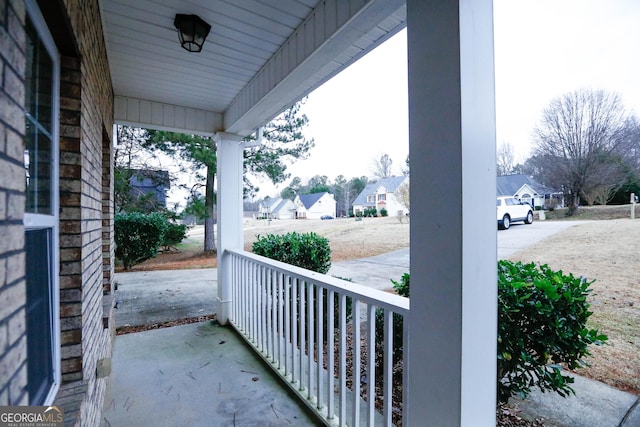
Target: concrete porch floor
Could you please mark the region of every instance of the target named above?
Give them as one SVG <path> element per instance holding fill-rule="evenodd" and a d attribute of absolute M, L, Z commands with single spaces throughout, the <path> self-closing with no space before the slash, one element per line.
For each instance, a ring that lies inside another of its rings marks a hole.
<path fill-rule="evenodd" d="M 107 386 L 102 423 L 103 427 L 186 426 L 309 426 L 320 425 L 281 383 L 233 330 L 210 321 L 123 335 L 116 337 L 112 363 L 112 373 Z"/>

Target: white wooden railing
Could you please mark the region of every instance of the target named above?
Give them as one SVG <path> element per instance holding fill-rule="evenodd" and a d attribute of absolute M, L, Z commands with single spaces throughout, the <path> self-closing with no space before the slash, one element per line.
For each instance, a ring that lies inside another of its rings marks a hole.
<path fill-rule="evenodd" d="M 402 418 L 403 392 L 406 388 L 406 370 L 396 368 L 402 366 L 402 350 L 397 351 L 394 362 L 393 327 L 392 317 L 405 319 L 409 312 L 409 299 L 300 268 L 242 251 L 226 250 L 223 256 L 225 266 L 231 270 L 225 277 L 231 281 L 232 290 L 230 323 L 289 386 L 327 425 L 343 426 L 378 425 L 390 426 Z M 407 321 L 402 321 L 402 331 L 395 330 L 407 342 Z M 380 330 L 376 340 L 376 310 Z"/>

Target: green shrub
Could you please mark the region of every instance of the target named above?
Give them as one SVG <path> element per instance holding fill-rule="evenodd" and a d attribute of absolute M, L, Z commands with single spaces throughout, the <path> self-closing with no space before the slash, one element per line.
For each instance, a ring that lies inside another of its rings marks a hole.
<path fill-rule="evenodd" d="M 181 242 L 186 238 L 187 230 L 187 226 L 184 224 L 180 224 L 167 220 L 167 227 L 165 232 L 163 238 L 161 245 L 166 248 L 174 247 Z"/>
<path fill-rule="evenodd" d="M 363 216 L 368 217 L 377 217 L 377 209 L 374 207 L 370 207 L 372 208 L 365 208 L 363 214 Z"/>
<path fill-rule="evenodd" d="M 328 272 L 331 266 L 331 261 L 329 241 L 324 237 L 320 236 L 313 232 L 307 233 L 291 232 L 285 235 L 280 235 L 268 234 L 265 236 L 257 236 L 257 240 L 252 244 L 252 249 L 255 254 L 324 274 Z"/>
<path fill-rule="evenodd" d="M 589 344 L 600 344 L 607 340 L 605 336 L 585 326 L 591 314 L 587 300 L 591 283 L 585 279 L 564 274 L 560 271 L 553 271 L 546 264 L 537 268 L 534 263 L 525 264 L 502 260 L 498 264 L 498 376 L 497 380 L 498 396 L 501 402 L 505 402 L 513 395 L 518 394 L 525 398 L 535 385 L 543 391 L 554 391 L 564 397 L 574 392 L 570 385 L 574 379 L 562 373 L 561 363 L 569 369 L 575 369 L 584 365 L 583 358 L 589 354 L 588 348 Z"/>
<path fill-rule="evenodd" d="M 530 393 L 532 387 L 538 387 L 543 391 L 554 391 L 564 397 L 574 392 L 570 385 L 574 379 L 562 373 L 561 363 L 572 370 L 585 365 L 583 358 L 589 354 L 588 349 L 589 344 L 601 344 L 607 340 L 606 336 L 586 327 L 587 320 L 591 315 L 587 298 L 592 283 L 583 278 L 565 275 L 560 271 L 553 271 L 546 264 L 537 268 L 535 263 L 524 264 L 501 260 L 498 264 L 498 332 L 497 363 L 498 369 L 497 388 L 499 401 L 506 402 L 513 395 L 518 394 L 523 398 Z M 394 363 L 402 351 L 402 317 L 394 314 Z M 406 272 L 399 283 L 391 280 L 398 294 L 409 297 L 410 275 Z M 383 326 L 382 311 L 376 313 L 376 339 L 381 340 L 383 336 Z"/>
<path fill-rule="evenodd" d="M 164 235 L 168 222 L 164 216 L 159 213 L 145 214 L 134 212 L 130 213 L 119 213 L 115 215 L 114 221 L 116 250 L 115 256 L 123 262 L 125 270 L 128 270 L 133 266 L 157 255 L 158 250 L 163 240 Z"/>
<path fill-rule="evenodd" d="M 386 217 L 388 216 L 388 212 L 387 209 L 383 208 L 380 210 L 380 214 L 382 217 Z"/>
<path fill-rule="evenodd" d="M 395 281 L 391 280 L 394 289 L 398 295 L 409 298 L 410 296 L 410 273 L 404 273 L 402 277 L 400 282 Z"/>

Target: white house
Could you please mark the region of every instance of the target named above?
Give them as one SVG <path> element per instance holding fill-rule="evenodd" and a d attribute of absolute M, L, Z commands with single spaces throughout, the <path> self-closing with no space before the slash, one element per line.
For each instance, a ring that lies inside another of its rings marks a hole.
<path fill-rule="evenodd" d="M 551 198 L 557 199 L 557 206 L 562 206 L 563 199 L 562 194 L 557 192 L 539 183 L 532 178 L 522 174 L 512 174 L 497 177 L 496 182 L 497 196 L 511 196 L 515 197 L 523 202 L 531 204 L 534 208 L 539 206 L 545 208 Z"/>
<path fill-rule="evenodd" d="M 369 183 L 361 193 L 357 196 L 352 205 L 355 216 L 369 208 L 375 208 L 379 214 L 382 209 L 386 209 L 389 215 L 404 215 L 409 211 L 399 200 L 396 192 L 401 185 L 409 182 L 409 178 L 405 176 L 394 176 L 383 178 L 373 183 Z"/>
<path fill-rule="evenodd" d="M 281 197 L 277 197 L 273 198 L 266 198 L 260 203 L 259 210 L 259 218 L 276 219 L 295 219 L 295 212 L 296 208 L 294 203 L 289 199 L 284 199 Z"/>
<path fill-rule="evenodd" d="M 324 191 L 323 193 L 319 193 L 296 195 L 294 201 L 296 212 L 295 217 L 298 219 L 319 219 L 323 216 L 330 216 L 334 217 L 336 214 L 336 202 L 333 195 Z"/>

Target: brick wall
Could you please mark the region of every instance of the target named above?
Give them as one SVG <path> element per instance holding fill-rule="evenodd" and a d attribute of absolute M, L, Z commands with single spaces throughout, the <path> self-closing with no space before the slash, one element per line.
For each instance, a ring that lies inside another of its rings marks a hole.
<path fill-rule="evenodd" d="M 0 172 L 0 273 L 0 405 L 27 405 L 28 399 L 25 388 L 27 383 L 25 317 L 26 289 L 23 218 L 25 206 L 25 178 L 23 153 L 24 149 L 23 139 L 25 130 L 23 106 L 24 102 L 24 77 L 25 62 L 24 49 L 25 39 L 23 29 L 25 13 L 24 6 L 20 0 L 7 1 L 0 0 Z"/>
<path fill-rule="evenodd" d="M 42 0 L 41 5 L 46 6 L 45 20 L 51 28 L 70 28 L 72 33 L 56 33 L 56 42 L 64 45 L 61 63 L 60 114 L 60 295 L 62 385 L 55 403 L 64 406 L 67 424 L 99 426 L 106 382 L 97 373 L 98 360 L 110 357 L 114 326 L 112 317 L 113 299 L 110 294 L 113 265 L 113 165 L 111 144 L 113 97 L 97 0 L 66 0 L 60 3 Z M 27 404 L 26 383 L 27 358 L 24 309 L 26 297 L 24 240 L 25 176 L 23 161 L 24 139 L 25 9 L 23 0 L 0 0 L 0 233 L 3 237 L 0 241 L 0 405 Z"/>
<path fill-rule="evenodd" d="M 113 300 L 110 295 L 113 264 L 113 209 L 111 138 L 113 118 L 113 97 L 98 5 L 96 0 L 64 0 L 66 12 L 79 54 L 77 57 L 63 57 L 61 75 L 61 157 L 61 294 L 65 298 L 61 308 L 63 341 L 62 354 L 63 386 L 56 401 L 64 405 L 71 425 L 71 413 L 75 412 L 75 425 L 100 425 L 106 380 L 97 376 L 98 360 L 110 357 L 114 328 L 112 317 Z"/>

